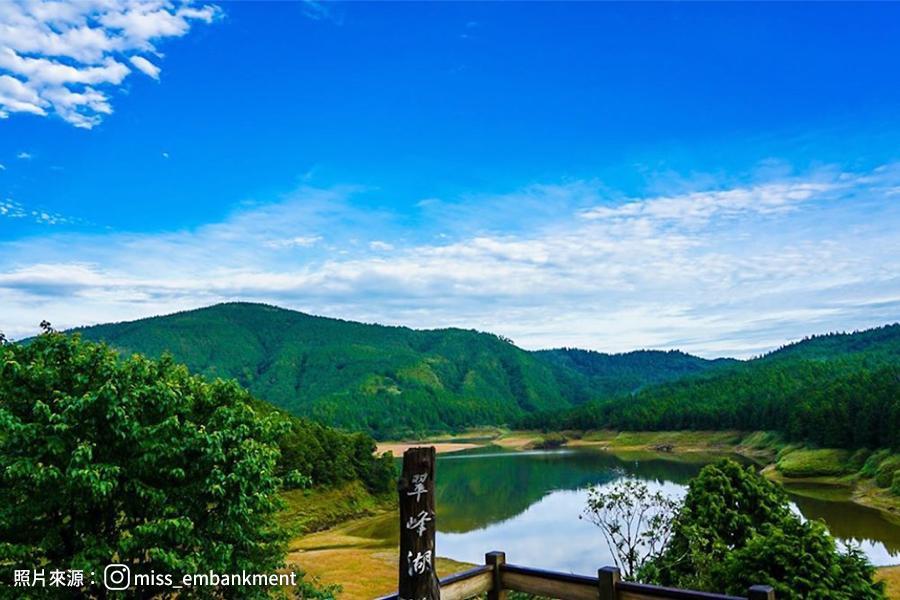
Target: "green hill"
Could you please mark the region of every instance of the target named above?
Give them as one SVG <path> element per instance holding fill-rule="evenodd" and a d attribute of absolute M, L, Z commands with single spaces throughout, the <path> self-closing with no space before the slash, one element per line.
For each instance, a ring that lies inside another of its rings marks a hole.
<path fill-rule="evenodd" d="M 295 414 L 308 415 L 330 424 L 382 434 L 445 429 L 473 425 L 506 422 L 526 412 L 571 406 L 559 389 L 550 368 L 498 336 L 456 329 L 417 331 L 407 328 L 364 324 L 314 316 L 265 305 L 234 303 L 132 322 L 97 326 L 78 330 L 86 339 L 106 341 L 120 350 L 157 356 L 167 351 L 193 371 L 212 377 L 234 378 L 260 398 Z"/>
<path fill-rule="evenodd" d="M 689 375 L 695 375 L 740 362 L 733 359 L 706 360 L 677 350 L 667 351 L 641 350 L 618 354 L 610 354 L 574 348 L 561 348 L 534 352 L 536 356 L 551 366 L 558 380 L 565 383 L 574 399 L 584 401 L 594 398 L 602 398 L 635 392 L 646 386 L 676 380 Z"/>
<path fill-rule="evenodd" d="M 421 330 L 359 323 L 315 316 L 261 304 L 231 303 L 159 317 L 77 329 L 88 340 L 102 340 L 123 351 L 158 356 L 167 351 L 195 372 L 214 377 L 235 378 L 256 396 L 294 414 L 310 416 L 322 422 L 356 430 L 367 430 L 380 437 L 510 422 L 526 414 L 568 408 L 598 396 L 633 390 L 646 384 L 677 377 L 718 363 L 679 353 L 654 352 L 613 355 L 566 350 L 530 353 L 495 335 L 462 329 Z"/>
<path fill-rule="evenodd" d="M 756 359 L 645 388 L 633 394 L 595 400 L 569 410 L 525 416 L 519 426 L 550 429 L 569 428 L 581 429 L 610 428 L 629 430 L 713 429 L 777 430 L 791 439 L 835 447 L 855 448 L 900 447 L 900 325 L 896 324 L 860 332 L 813 337 Z"/>

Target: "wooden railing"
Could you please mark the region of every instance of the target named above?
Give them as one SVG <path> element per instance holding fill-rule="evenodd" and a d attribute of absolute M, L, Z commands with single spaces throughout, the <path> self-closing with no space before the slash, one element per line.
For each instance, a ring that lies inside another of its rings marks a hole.
<path fill-rule="evenodd" d="M 440 600 L 464 600 L 487 593 L 487 600 L 506 600 L 508 591 L 516 591 L 559 600 L 775 600 L 774 590 L 768 586 L 753 586 L 748 589 L 747 596 L 735 596 L 678 589 L 621 581 L 618 569 L 611 567 L 600 568 L 597 577 L 593 577 L 548 571 L 507 564 L 503 552 L 491 552 L 486 555 L 485 564 L 440 580 Z M 376 600 L 401 600 L 396 593 Z"/>

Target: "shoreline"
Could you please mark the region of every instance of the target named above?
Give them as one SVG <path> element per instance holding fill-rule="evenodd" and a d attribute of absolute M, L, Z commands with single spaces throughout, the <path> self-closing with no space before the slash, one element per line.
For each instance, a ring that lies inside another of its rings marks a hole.
<path fill-rule="evenodd" d="M 349 600 L 363 600 L 392 591 L 396 585 L 397 549 L 391 539 L 396 511 L 386 503 L 369 507 L 368 514 L 358 514 L 322 530 L 296 537 L 291 541 L 287 559 L 324 582 L 342 584 L 345 590 L 340 597 Z M 566 432 L 568 448 L 594 448 L 614 453 L 652 455 L 671 460 L 701 460 L 712 455 L 737 455 L 751 459 L 770 479 L 787 486 L 795 482 L 837 486 L 846 491 L 846 499 L 869 508 L 873 507 L 852 497 L 847 479 L 818 477 L 803 479 L 785 478 L 774 469 L 779 450 L 763 435 L 738 432 L 629 432 L 598 431 L 594 432 Z M 483 431 L 476 436 L 472 432 L 456 435 L 444 435 L 422 440 L 387 441 L 378 444 L 378 453 L 391 450 L 396 458 L 402 455 L 402 451 L 412 446 L 433 445 L 438 453 L 445 454 L 494 445 L 513 451 L 531 450 L 543 440 L 544 434 L 533 431 L 509 431 L 495 430 L 487 434 Z M 900 564 L 876 567 L 876 579 L 886 581 L 888 599 L 900 600 Z M 439 555 L 436 564 L 439 575 L 444 576 L 466 569 L 469 565 Z"/>
<path fill-rule="evenodd" d="M 639 432 L 600 430 L 584 432 L 569 431 L 559 432 L 567 437 L 566 448 L 593 448 L 610 452 L 648 452 L 673 460 L 693 454 L 733 454 L 749 459 L 758 465 L 763 475 L 792 493 L 803 496 L 818 497 L 809 487 L 827 488 L 846 495 L 845 501 L 876 511 L 889 522 L 900 526 L 900 497 L 874 485 L 871 480 L 850 472 L 835 474 L 798 477 L 787 476 L 778 470 L 779 454 L 783 452 L 810 451 L 798 446 L 785 444 L 765 432 L 718 431 L 673 431 Z M 392 451 L 398 458 L 405 449 L 422 444 L 434 446 L 438 455 L 493 445 L 512 450 L 530 450 L 538 447 L 546 434 L 536 431 L 514 431 L 497 429 L 486 432 L 481 430 L 454 435 L 446 434 L 421 440 L 387 441 L 378 443 L 376 452 Z"/>

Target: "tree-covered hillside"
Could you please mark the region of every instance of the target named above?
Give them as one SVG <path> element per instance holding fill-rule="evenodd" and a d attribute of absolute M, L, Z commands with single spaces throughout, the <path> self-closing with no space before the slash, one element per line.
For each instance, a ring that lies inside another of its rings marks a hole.
<path fill-rule="evenodd" d="M 461 329 L 417 330 L 330 319 L 260 304 L 233 303 L 131 322 L 96 326 L 79 330 L 86 339 L 106 341 L 119 350 L 157 357 L 167 352 L 199 374 L 236 379 L 254 395 L 296 415 L 309 416 L 323 423 L 388 437 L 482 425 L 512 424 L 549 428 L 688 429 L 775 429 L 797 439 L 838 446 L 895 444 L 890 431 L 900 431 L 896 405 L 896 368 L 900 368 L 900 324 L 860 332 L 812 337 L 750 361 L 706 360 L 679 352 L 640 351 L 613 355 L 574 349 L 527 352 L 496 335 Z"/>
<path fill-rule="evenodd" d="M 197 374 L 235 378 L 256 396 L 294 414 L 310 416 L 322 422 L 356 430 L 366 430 L 380 437 L 510 422 L 526 414 L 571 407 L 583 401 L 696 372 L 717 363 L 678 353 L 649 352 L 614 355 L 565 350 L 530 353 L 493 334 L 457 329 L 423 330 L 358 323 L 314 316 L 262 304 L 233 303 L 136 321 L 78 329 L 85 339 L 106 341 L 120 350 L 157 357 L 167 351 Z"/>
<path fill-rule="evenodd" d="M 640 350 L 619 354 L 610 354 L 574 348 L 561 348 L 534 352 L 536 356 L 551 366 L 558 380 L 565 383 L 573 398 L 580 402 L 596 398 L 604 398 L 634 392 L 646 386 L 676 380 L 686 376 L 702 373 L 739 362 L 733 359 L 708 360 L 676 350 L 669 351 Z"/>
<path fill-rule="evenodd" d="M 314 316 L 266 305 L 234 303 L 132 322 L 87 328 L 80 331 L 86 339 L 105 340 L 120 350 L 158 356 L 168 351 L 193 371 L 209 376 L 234 377 L 255 395 L 294 414 L 311 416 L 323 422 L 382 435 L 505 422 L 531 411 L 569 406 L 549 368 L 526 352 L 494 335 L 456 329 L 417 331 L 407 328 L 364 324 Z"/>
<path fill-rule="evenodd" d="M 607 398 L 590 402 L 568 411 L 530 415 L 520 420 L 520 425 L 528 427 L 589 429 L 606 427 L 627 430 L 713 429 L 776 430 L 793 439 L 828 446 L 852 448 L 900 447 L 900 324 L 851 334 L 836 334 L 808 339 L 754 360 L 644 389 L 632 395 Z"/>

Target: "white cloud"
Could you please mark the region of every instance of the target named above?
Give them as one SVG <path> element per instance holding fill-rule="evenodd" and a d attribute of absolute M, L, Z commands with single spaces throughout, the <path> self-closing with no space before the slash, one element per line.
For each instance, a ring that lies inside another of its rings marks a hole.
<path fill-rule="evenodd" d="M 154 79 L 159 79 L 160 68 L 139 54 L 158 54 L 155 45 L 166 38 L 185 36 L 196 21 L 210 23 L 221 12 L 213 5 L 196 6 L 168 0 L 131 0 L 127 2 L 111 2 L 107 0 L 83 0 L 67 3 L 50 0 L 14 0 L 0 3 L 0 119 L 19 112 L 43 116 L 53 113 L 77 127 L 89 129 L 99 124 L 104 116 L 112 113 L 109 90 L 121 84 L 131 71 L 122 59 Z"/>
<path fill-rule="evenodd" d="M 353 189 L 303 189 L 282 201 L 245 207 L 224 220 L 192 230 L 147 234 L 50 235 L 0 243 L 0 305 L 14 308 L 0 317 L 0 329 L 11 335 L 26 335 L 45 317 L 59 327 L 139 317 L 235 299 L 263 301 L 342 318 L 424 327 L 456 326 L 498 332 L 529 348 L 568 345 L 615 351 L 644 347 L 680 348 L 708 355 L 751 355 L 810 333 L 871 326 L 897 319 L 900 307 L 900 208 L 890 195 L 900 181 L 900 167 L 858 175 L 811 176 L 684 194 L 632 199 L 641 207 L 585 219 L 585 212 L 605 207 L 603 187 L 583 182 L 526 187 L 510 194 L 429 205 L 416 228 L 407 227 L 401 216 L 364 210 L 353 204 Z"/>
<path fill-rule="evenodd" d="M 21 81 L 8 75 L 0 75 L 0 118 L 7 118 L 10 112 L 24 112 L 44 116 L 46 112 L 45 107 L 48 103 L 40 97 L 37 92 Z"/>
<path fill-rule="evenodd" d="M 10 199 L 0 200 L 0 217 L 15 218 L 29 218 L 37 223 L 51 225 L 63 224 L 71 222 L 71 220 L 60 214 L 51 211 L 28 209 L 20 203 Z"/>
<path fill-rule="evenodd" d="M 587 219 L 623 219 L 646 218 L 658 221 L 677 221 L 697 224 L 706 222 L 715 216 L 732 216 L 740 213 L 751 212 L 762 214 L 774 214 L 796 210 L 799 204 L 836 189 L 840 185 L 834 182 L 791 182 L 787 183 L 769 183 L 751 187 L 712 191 L 695 192 L 672 196 L 666 196 L 643 199 L 613 206 L 598 206 L 583 211 L 582 216 Z"/>
<path fill-rule="evenodd" d="M 369 243 L 369 247 L 373 250 L 380 251 L 390 251 L 394 249 L 394 245 L 383 241 L 378 240 L 374 240 Z"/>
<path fill-rule="evenodd" d="M 308 236 L 298 236 L 286 239 L 282 239 L 270 240 L 266 242 L 266 246 L 273 248 L 295 248 L 299 247 L 304 248 L 312 247 L 322 240 L 322 236 L 313 235 Z"/>
<path fill-rule="evenodd" d="M 159 74 L 161 70 L 158 66 L 155 65 L 145 58 L 140 56 L 133 56 L 129 59 L 133 66 L 134 66 L 147 75 L 156 80 L 159 80 Z"/>
<path fill-rule="evenodd" d="M 33 156 L 29 153 L 25 151 L 20 151 L 16 156 L 18 159 L 27 160 L 31 159 Z"/>

